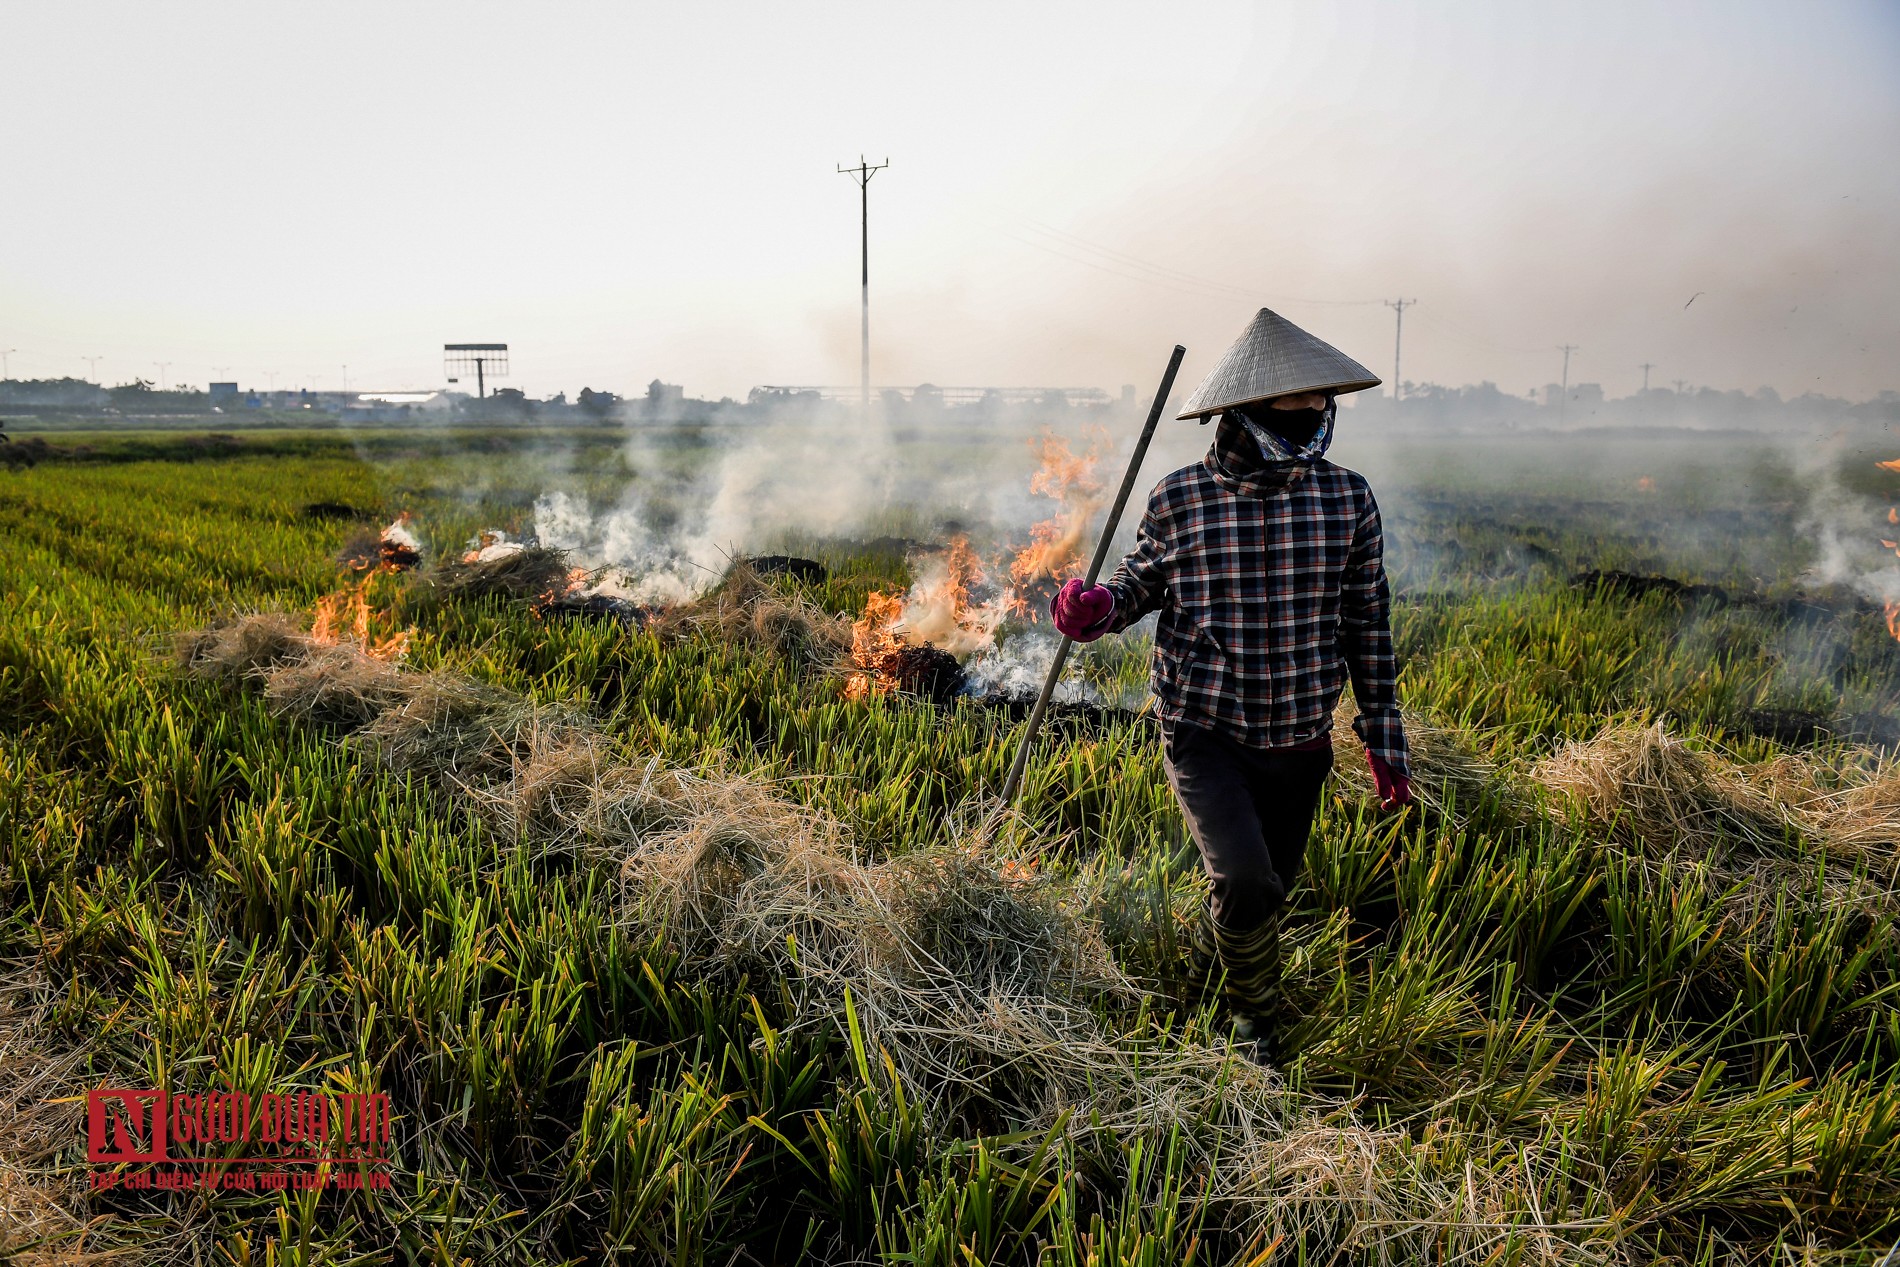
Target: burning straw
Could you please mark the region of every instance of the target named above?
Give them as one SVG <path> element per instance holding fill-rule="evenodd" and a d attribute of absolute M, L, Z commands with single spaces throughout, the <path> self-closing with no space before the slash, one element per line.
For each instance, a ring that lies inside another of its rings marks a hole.
<path fill-rule="evenodd" d="M 779 980 L 790 1027 L 850 1029 L 884 1059 L 882 1092 L 910 1096 L 943 1134 L 1061 1131 L 1071 1147 L 1111 1158 L 1130 1140 L 1186 1149 L 1206 1188 L 1168 1201 L 1204 1200 L 1241 1237 L 1303 1231 L 1385 1260 L 1477 1258 L 1503 1238 L 1543 1224 L 1531 1195 L 1545 1176 L 1491 1162 L 1447 1133 L 1426 1163 L 1403 1130 L 1365 1125 L 1347 1105 L 1285 1090 L 1277 1076 L 1224 1048 L 1142 1028 L 1118 1034 L 1106 1018 L 1141 1001 L 1104 943 L 1087 893 L 1008 854 L 1008 844 L 969 836 L 955 846 L 866 856 L 842 824 L 747 778 L 629 759 L 589 722 L 450 675 L 407 673 L 351 644 L 318 645 L 280 616 L 262 615 L 180 639 L 180 663 L 192 675 L 260 689 L 281 709 L 346 728 L 393 767 L 438 778 L 491 828 L 533 850 L 565 852 L 618 871 L 618 918 L 679 956 L 679 971 L 732 986 Z M 846 626 L 765 592 L 743 575 L 690 614 L 691 622 L 828 655 L 848 647 Z M 1530 1261 L 1557 1261 L 1602 1230 L 1573 1224 L 1530 1240 Z"/>

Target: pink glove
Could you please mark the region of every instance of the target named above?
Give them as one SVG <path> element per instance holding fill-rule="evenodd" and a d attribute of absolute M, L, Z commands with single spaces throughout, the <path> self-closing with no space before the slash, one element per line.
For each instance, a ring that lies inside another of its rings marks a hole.
<path fill-rule="evenodd" d="M 1396 771 L 1387 761 L 1368 750 L 1367 758 L 1375 783 L 1381 810 L 1389 811 L 1412 804 L 1413 798 L 1408 777 Z"/>
<path fill-rule="evenodd" d="M 1070 579 L 1052 599 L 1050 610 L 1057 630 L 1078 642 L 1091 642 L 1104 634 L 1116 611 L 1113 593 L 1104 586 L 1085 587 L 1081 579 Z"/>

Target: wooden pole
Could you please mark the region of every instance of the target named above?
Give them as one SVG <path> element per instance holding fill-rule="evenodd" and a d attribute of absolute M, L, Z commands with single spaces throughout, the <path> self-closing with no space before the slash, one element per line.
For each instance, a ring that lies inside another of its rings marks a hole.
<path fill-rule="evenodd" d="M 1126 504 L 1185 353 L 1185 348 L 1178 344 L 1174 349 L 1121 485 L 1110 511 L 1085 579 L 1085 588 L 1096 584 Z M 1035 739 L 1053 691 L 1059 680 L 1074 640 L 1065 635 L 1061 640 L 1049 672 L 1028 718 L 1026 731 L 1013 761 L 1001 794 L 1003 806 L 1014 804 Z"/>

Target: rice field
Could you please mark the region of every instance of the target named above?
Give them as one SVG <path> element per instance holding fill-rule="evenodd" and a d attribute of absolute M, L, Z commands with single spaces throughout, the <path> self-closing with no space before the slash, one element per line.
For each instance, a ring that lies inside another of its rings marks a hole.
<path fill-rule="evenodd" d="M 845 693 L 836 622 L 910 579 L 895 538 L 929 531 L 908 520 L 858 540 L 787 538 L 831 568 L 825 583 L 738 576 L 648 628 L 539 618 L 516 598 L 438 582 L 434 566 L 482 528 L 518 529 L 550 478 L 596 493 L 628 475 L 618 451 L 568 477 L 502 451 L 307 436 L 180 451 L 170 441 L 104 442 L 0 479 L 0 1262 L 257 1264 L 856 1263 L 931 1264 L 1878 1263 L 1900 1232 L 1900 645 L 1854 596 L 1804 584 L 1799 478 L 1754 456 L 1716 461 L 1657 498 L 1601 471 L 1510 479 L 1450 461 L 1389 501 L 1402 679 L 1422 803 L 1383 817 L 1346 728 L 1289 927 L 1290 1058 L 1268 1070 L 1235 1053 L 1183 976 L 1183 938 L 1203 888 L 1144 718 L 1069 719 L 1042 737 L 1017 814 L 993 804 L 1022 727 L 1006 710 Z M 104 1086 L 386 1093 L 395 1112 L 384 1191 L 145 1191 L 93 1186 L 84 1092 Z M 345 583 L 334 558 L 351 535 L 402 510 L 426 544 L 423 568 L 370 580 L 373 637 L 410 633 L 397 660 L 308 636 L 311 609 Z M 1081 667 L 1102 684 L 1141 681 L 1145 644 L 1098 643 Z M 1669 592 L 1589 569 L 1721 588 Z M 361 510 L 361 522 L 306 513 L 318 502 Z"/>

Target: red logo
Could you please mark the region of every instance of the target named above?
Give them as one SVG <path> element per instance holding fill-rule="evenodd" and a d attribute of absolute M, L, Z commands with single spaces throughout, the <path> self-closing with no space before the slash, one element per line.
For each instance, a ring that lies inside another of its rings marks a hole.
<path fill-rule="evenodd" d="M 314 1090 L 173 1092 L 160 1088 L 104 1088 L 87 1092 L 87 1152 L 94 1190 L 388 1191 L 393 1118 L 389 1097 L 383 1092 L 347 1093 Z"/>
<path fill-rule="evenodd" d="M 88 1118 L 88 1161 L 102 1164 L 163 1162 L 166 1158 L 166 1127 L 167 1093 L 161 1089 L 100 1089 L 87 1092 Z"/>

